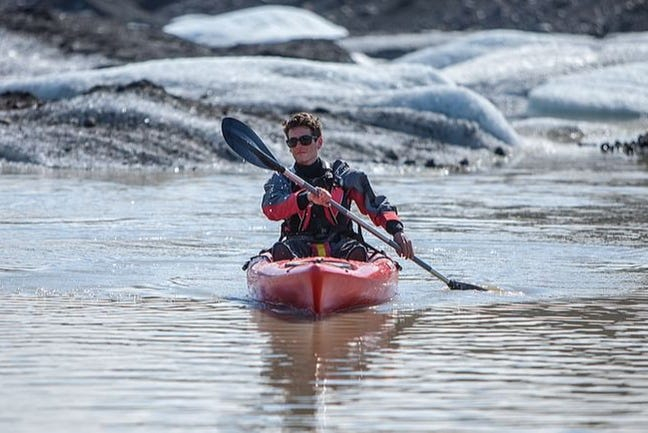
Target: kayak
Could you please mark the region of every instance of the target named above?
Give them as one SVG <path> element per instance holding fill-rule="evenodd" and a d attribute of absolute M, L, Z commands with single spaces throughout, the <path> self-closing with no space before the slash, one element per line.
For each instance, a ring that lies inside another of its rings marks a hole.
<path fill-rule="evenodd" d="M 306 312 L 318 317 L 340 311 L 380 304 L 386 302 L 395 295 L 398 282 L 398 265 L 388 257 L 380 256 L 370 262 L 363 262 L 326 257 L 309 257 L 273 262 L 266 254 L 251 262 L 247 270 L 247 282 L 252 298 L 265 303 L 279 305 Z"/>
<path fill-rule="evenodd" d="M 252 261 L 247 269 L 247 282 L 252 298 L 265 303 L 279 305 L 306 312 L 317 317 L 325 316 L 335 312 L 380 304 L 389 300 L 396 294 L 399 267 L 397 263 L 385 256 L 378 256 L 369 262 L 363 262 L 326 257 L 309 257 L 273 262 L 268 255 L 262 255 Z"/>

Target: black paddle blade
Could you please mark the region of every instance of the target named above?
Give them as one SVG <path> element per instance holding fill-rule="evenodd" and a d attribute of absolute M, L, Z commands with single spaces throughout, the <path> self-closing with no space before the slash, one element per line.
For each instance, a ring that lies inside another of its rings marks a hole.
<path fill-rule="evenodd" d="M 222 120 L 221 126 L 222 132 L 226 142 L 235 153 L 248 162 L 258 167 L 283 172 L 285 169 L 277 160 L 261 139 L 252 129 L 242 122 L 234 118 L 227 117 Z"/>
<path fill-rule="evenodd" d="M 448 287 L 452 290 L 469 290 L 484 291 L 488 291 L 488 289 L 475 285 L 467 283 L 460 282 L 455 280 L 449 280 L 448 285 Z"/>

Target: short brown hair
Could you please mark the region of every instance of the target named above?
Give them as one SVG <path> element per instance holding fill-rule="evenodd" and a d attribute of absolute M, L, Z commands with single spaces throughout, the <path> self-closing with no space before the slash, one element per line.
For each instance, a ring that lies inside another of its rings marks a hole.
<path fill-rule="evenodd" d="M 304 112 L 300 112 L 292 115 L 289 119 L 283 122 L 283 129 L 284 133 L 288 138 L 288 132 L 290 129 L 302 126 L 303 127 L 308 127 L 312 132 L 317 137 L 321 136 L 322 131 L 322 126 L 319 118 L 311 113 Z"/>

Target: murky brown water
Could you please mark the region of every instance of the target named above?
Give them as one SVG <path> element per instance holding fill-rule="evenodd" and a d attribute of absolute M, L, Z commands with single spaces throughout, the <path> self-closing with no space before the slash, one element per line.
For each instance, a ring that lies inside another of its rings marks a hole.
<path fill-rule="evenodd" d="M 512 431 L 644 431 L 648 413 L 648 298 L 643 291 L 620 298 L 590 299 L 568 302 L 513 303 L 459 308 L 432 308 L 409 313 L 366 311 L 335 316 L 319 322 L 289 320 L 229 302 L 206 302 L 151 299 L 136 302 L 82 301 L 66 297 L 5 296 L 0 307 L 2 389 L 0 393 L 3 408 L 0 423 L 5 431 L 23 432 L 116 431 Z"/>
<path fill-rule="evenodd" d="M 262 219 L 258 205 L 265 173 L 228 173 L 199 176 L 152 175 L 126 179 L 44 174 L 0 175 L 0 431 L 5 432 L 188 432 L 282 431 L 371 432 L 417 431 L 470 432 L 641 432 L 648 422 L 648 225 L 648 174 L 643 166 L 616 162 L 598 169 L 508 170 L 486 174 L 443 176 L 434 173 L 374 174 L 375 186 L 397 203 L 420 256 L 444 273 L 474 282 L 493 282 L 507 290 L 502 294 L 452 292 L 416 266 L 405 262 L 397 299 L 375 309 L 335 316 L 317 322 L 277 316 L 247 300 L 241 264 L 249 256 L 275 239 L 277 226 Z"/>

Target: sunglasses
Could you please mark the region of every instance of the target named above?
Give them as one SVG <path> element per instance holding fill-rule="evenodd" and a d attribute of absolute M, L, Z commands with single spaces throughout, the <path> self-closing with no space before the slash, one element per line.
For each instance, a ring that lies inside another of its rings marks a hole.
<path fill-rule="evenodd" d="M 297 146 L 298 142 L 305 146 L 310 145 L 315 140 L 319 137 L 318 136 L 312 135 L 303 135 L 299 137 L 292 137 L 286 140 L 287 145 L 289 148 L 293 148 Z"/>

